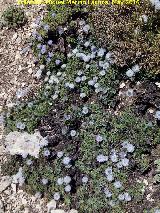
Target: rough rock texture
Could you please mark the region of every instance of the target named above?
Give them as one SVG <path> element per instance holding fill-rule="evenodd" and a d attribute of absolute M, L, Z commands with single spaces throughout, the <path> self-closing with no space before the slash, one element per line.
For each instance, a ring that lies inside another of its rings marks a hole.
<path fill-rule="evenodd" d="M 0 182 L 0 193 L 4 191 L 4 190 L 8 188 L 9 185 L 10 187 L 11 183 L 11 178 L 8 176 L 3 176 L 3 177 Z"/>
<path fill-rule="evenodd" d="M 0 32 L 0 71 L 0 114 L 3 107 L 7 105 L 10 106 L 12 105 L 12 100 L 17 90 L 17 89 L 27 87 L 36 91 L 40 84 L 40 82 L 36 82 L 33 76 L 35 71 L 34 58 L 32 52 L 28 47 L 28 44 L 34 25 L 35 18 L 39 15 L 43 16 L 43 13 L 45 13 L 45 6 L 39 5 L 33 6 L 22 6 L 28 19 L 27 24 L 23 27 L 17 30 L 11 30 L 4 27 Z M 4 131 L 4 127 L 0 125 L 0 213 L 33 213 L 44 213 L 48 211 L 46 206 L 47 202 L 45 199 L 38 199 L 37 200 L 35 196 L 31 196 L 19 189 L 17 184 L 12 183 L 10 177 L 3 177 L 1 174 L 1 166 L 7 159 L 7 154 L 5 150 L 3 133 Z M 16 0 L 0 0 L 0 16 L 7 7 L 13 4 L 16 4 Z"/>
<path fill-rule="evenodd" d="M 41 136 L 39 132 L 35 132 L 34 134 L 29 134 L 26 132 L 20 133 L 22 132 L 13 131 L 15 132 L 10 132 L 6 137 L 5 143 L 6 147 L 6 149 L 11 155 L 15 155 L 16 154 L 21 155 L 24 157 L 25 157 L 29 155 L 38 158 L 39 156 L 40 149 L 48 144 L 48 141 L 44 138 Z"/>

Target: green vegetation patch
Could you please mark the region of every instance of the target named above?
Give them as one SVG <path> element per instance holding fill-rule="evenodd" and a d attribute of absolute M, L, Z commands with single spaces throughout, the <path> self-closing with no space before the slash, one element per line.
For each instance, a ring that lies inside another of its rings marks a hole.
<path fill-rule="evenodd" d="M 27 19 L 24 12 L 21 8 L 15 6 L 11 6 L 9 7 L 3 12 L 2 17 L 2 21 L 3 25 L 8 27 L 11 28 L 17 28 L 22 26 L 26 23 Z"/>
<path fill-rule="evenodd" d="M 43 79 L 44 83 L 37 96 L 27 102 L 23 103 L 17 101 L 15 106 L 10 112 L 6 114 L 6 129 L 7 133 L 14 131 L 21 131 L 21 134 L 26 131 L 32 134 L 36 128 L 39 131 L 42 137 L 46 138 L 47 144 L 43 144 L 38 159 L 30 156 L 12 156 L 11 160 L 3 165 L 2 169 L 3 173 L 13 175 L 17 172 L 17 176 L 22 182 L 25 180 L 24 188 L 32 194 L 37 193 L 56 200 L 59 207 L 63 204 L 65 209 L 75 208 L 81 213 L 87 213 L 126 212 L 129 206 L 131 212 L 135 212 L 137 203 L 143 204 L 145 212 L 146 198 L 144 192 L 144 184 L 137 181 L 142 176 L 150 170 L 154 164 L 153 149 L 155 150 L 160 142 L 160 131 L 155 119 L 159 119 L 160 113 L 157 109 L 154 119 L 150 121 L 146 119 L 141 114 L 138 118 L 134 113 L 134 106 L 128 107 L 127 105 L 122 111 L 117 107 L 119 102 L 118 95 L 120 84 L 123 80 L 133 81 L 135 75 L 140 71 L 138 65 L 133 64 L 132 70 L 118 69 L 112 58 L 112 53 L 106 48 L 97 45 L 90 26 L 87 22 L 87 15 L 83 9 L 78 7 L 54 7 L 50 6 L 49 11 L 44 20 L 37 20 L 37 28 L 33 35 L 32 47 L 37 58 L 37 71 L 34 77 Z M 130 90 L 131 95 L 128 92 L 128 99 L 134 92 Z M 141 104 L 143 97 L 136 101 Z M 159 167 L 159 161 L 155 161 L 156 166 Z"/>

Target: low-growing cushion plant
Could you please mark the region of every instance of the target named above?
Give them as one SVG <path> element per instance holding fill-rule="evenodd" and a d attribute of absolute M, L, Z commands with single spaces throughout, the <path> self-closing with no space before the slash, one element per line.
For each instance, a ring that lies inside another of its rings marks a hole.
<path fill-rule="evenodd" d="M 75 207 L 80 213 L 86 213 L 127 212 L 129 208 L 131 212 L 140 212 L 137 203 L 140 204 L 141 210 L 146 210 L 146 203 L 149 210 L 158 206 L 158 202 L 147 204 L 147 200 L 144 193 L 144 184 L 137 181 L 138 178 L 142 176 L 150 170 L 154 163 L 152 156 L 152 150 L 157 148 L 160 141 L 160 131 L 157 125 L 156 119 L 159 119 L 158 114 L 151 121 L 140 113 L 139 118 L 135 113 L 134 105 L 129 107 L 125 106 L 123 110 L 118 109 L 119 98 L 118 94 L 121 81 L 124 79 L 133 83 L 134 78 L 131 79 L 131 74 L 138 75 L 131 70 L 126 73 L 127 70 L 119 70 L 112 59 L 112 53 L 106 48 L 97 45 L 96 41 L 87 22 L 88 13 L 84 17 L 84 11 L 76 7 L 67 7 L 57 7 L 51 8 L 44 20 L 37 19 L 37 29 L 33 34 L 32 46 L 37 59 L 36 61 L 38 69 L 34 77 L 44 79 L 44 83 L 38 95 L 31 100 L 24 102 L 18 97 L 14 108 L 6 114 L 6 127 L 7 133 L 12 132 L 18 135 L 16 131 L 19 131 L 23 138 L 24 131 L 28 132 L 33 136 L 35 129 L 39 131 L 42 137 L 47 139 L 47 144 L 40 149 L 39 158 L 34 156 L 26 155 L 20 153 L 11 157 L 10 161 L 3 165 L 2 170 L 4 174 L 17 175 L 13 177 L 21 183 L 26 182 L 22 187 L 32 194 L 38 193 L 52 199 L 57 200 L 57 206 L 63 206 L 67 210 Z M 61 18 L 64 12 L 66 19 Z M 156 110 L 157 104 L 153 104 Z M 9 145 L 8 150 L 12 149 Z M 141 96 L 137 101 L 141 100 Z"/>
<path fill-rule="evenodd" d="M 159 35 L 160 17 L 160 11 L 155 9 L 148 0 L 140 1 L 139 4 L 123 5 L 107 5 L 100 7 L 96 8 L 95 12 L 91 13 L 90 18 L 92 23 L 94 27 L 94 32 L 96 37 L 101 45 L 105 46 L 107 45 L 109 49 L 113 51 L 115 59 L 117 65 L 124 67 L 131 66 L 132 63 L 138 63 L 148 76 L 154 76 L 159 74 L 159 66 L 160 68 L 159 59 L 160 39 Z"/>
<path fill-rule="evenodd" d="M 24 174 L 26 181 L 25 187 L 28 192 L 33 193 L 40 192 L 52 199 L 57 192 L 60 196 L 58 203 L 65 203 L 66 208 L 76 207 L 80 212 L 104 212 L 108 211 L 113 212 L 124 211 L 129 202 L 139 202 L 143 197 L 142 189 L 143 185 L 137 183 L 133 173 L 142 174 L 144 170 L 142 155 L 148 153 L 146 157 L 149 159 L 147 167 L 151 167 L 151 158 L 150 153 L 153 148 L 159 143 L 160 135 L 159 131 L 156 125 L 151 126 L 144 120 L 135 116 L 131 110 L 127 111 L 117 116 L 110 113 L 105 112 L 102 107 L 95 103 L 94 104 L 88 103 L 88 108 L 91 113 L 83 116 L 73 109 L 69 110 L 70 119 L 66 121 L 66 103 L 62 107 L 58 103 L 57 108 L 53 108 L 48 115 L 43 118 L 38 128 L 43 136 L 48 136 L 49 145 L 41 151 L 39 159 L 35 159 L 28 156 L 27 159 L 15 157 L 7 164 L 3 166 L 3 171 L 11 172 L 12 175 L 16 173 L 16 168 L 11 167 L 15 161 L 23 168 Z M 47 179 L 47 183 L 43 184 L 43 179 Z M 127 197 L 125 201 L 124 197 L 124 192 Z M 26 163 L 31 160 L 30 164 Z"/>
<path fill-rule="evenodd" d="M 2 21 L 3 25 L 8 27 L 9 28 L 15 28 L 20 27 L 24 25 L 26 23 L 27 19 L 23 10 L 23 9 L 20 8 L 16 6 L 11 6 L 9 7 L 3 12 L 2 17 Z"/>

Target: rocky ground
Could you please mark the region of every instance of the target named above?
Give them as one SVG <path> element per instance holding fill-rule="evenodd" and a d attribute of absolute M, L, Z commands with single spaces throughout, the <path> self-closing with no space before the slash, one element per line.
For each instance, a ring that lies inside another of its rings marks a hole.
<path fill-rule="evenodd" d="M 28 21 L 24 26 L 16 30 L 13 30 L 6 28 L 1 29 L 0 34 L 0 59 L 1 63 L 0 70 L 0 114 L 4 108 L 8 109 L 13 107 L 15 102 L 19 99 L 18 96 L 21 96 L 21 91 L 27 91 L 25 97 L 35 95 L 41 85 L 41 80 L 36 79 L 35 75 L 38 69 L 34 63 L 35 59 L 29 44 L 31 41 L 31 35 L 36 25 L 35 22 L 38 16 L 43 17 L 47 11 L 46 9 L 46 5 L 35 5 L 31 6 L 21 6 L 24 10 Z M 28 194 L 22 190 L 17 183 L 14 182 L 12 177 L 1 175 L 1 167 L 6 161 L 10 159 L 10 155 L 7 152 L 4 145 L 4 130 L 3 126 L 0 126 L 0 213 L 46 213 L 65 213 L 65 211 L 59 208 L 65 208 L 64 199 L 62 205 L 54 200 L 47 200 L 47 198 L 41 198 L 41 194 L 37 193 L 33 196 Z M 144 83 L 139 81 L 135 84 L 125 80 L 121 81 L 118 90 L 117 102 L 115 115 L 121 112 L 127 105 L 129 106 L 134 104 L 138 116 L 144 114 L 153 121 L 155 118 L 156 109 L 159 109 L 159 82 L 150 82 Z M 138 206 L 136 202 L 125 211 L 127 212 L 142 212 L 142 208 L 145 209 L 153 206 L 157 206 L 157 202 L 159 199 L 159 189 L 153 184 L 153 179 L 155 167 L 142 175 L 137 175 L 136 181 L 143 184 L 142 191 L 145 191 L 145 197 L 143 205 Z M 52 115 L 49 114 L 49 119 L 46 117 L 41 120 L 43 124 L 39 128 L 45 131 L 46 127 L 43 129 L 45 122 L 47 121 L 47 127 L 51 128 L 50 121 L 50 116 L 53 120 L 53 124 L 57 117 L 59 123 L 58 111 L 54 119 L 55 107 Z M 3 12 L 9 5 L 16 4 L 16 0 L 0 0 L 0 17 Z M 156 152 L 155 147 L 152 154 L 154 158 L 150 160 L 153 166 L 153 163 Z M 72 209 L 66 213 L 77 213 L 77 210 Z M 54 131 L 55 126 L 53 125 L 52 134 L 57 135 Z M 76 204 L 71 207 L 77 208 Z M 47 129 L 47 134 L 51 130 Z M 159 158 L 159 152 L 156 157 Z M 83 210 L 80 212 L 89 212 Z M 15 166 L 15 161 L 11 161 L 14 162 L 14 168 Z M 159 150 L 158 145 L 156 149 Z M 0 124 L 1 122 L 1 116 L 0 118 Z M 34 171 L 37 171 L 35 167 Z M 29 117 L 27 113 L 27 118 Z"/>
<path fill-rule="evenodd" d="M 30 38 L 34 27 L 35 19 L 38 15 L 43 16 L 45 12 L 45 5 L 36 6 L 29 6 L 24 8 L 28 20 L 27 24 L 23 27 L 15 31 L 10 29 L 4 28 L 0 31 L 0 58 L 1 62 L 0 71 L 0 113 L 5 105 L 8 108 L 14 105 L 12 101 L 14 98 L 18 89 L 25 88 L 29 88 L 30 91 L 36 91 L 40 84 L 40 82 L 35 80 L 34 76 L 35 70 L 34 58 L 32 52 L 28 46 L 28 42 Z M 39 198 L 35 196 L 31 196 L 27 194 L 22 190 L 19 189 L 15 183 L 12 183 L 12 179 L 7 176 L 1 176 L 0 172 L 0 213 L 32 213 L 44 213 L 52 209 L 51 213 L 62 213 L 65 211 L 59 210 L 52 210 L 56 208 L 55 200 L 47 205 L 47 200 Z M 7 159 L 7 154 L 5 150 L 3 143 L 3 128 L 4 127 L 0 126 L 0 167 Z M 16 0 L 0 0 L 0 16 L 5 9 L 12 4 L 16 4 Z M 77 211 L 71 211 L 71 213 L 75 213 Z"/>

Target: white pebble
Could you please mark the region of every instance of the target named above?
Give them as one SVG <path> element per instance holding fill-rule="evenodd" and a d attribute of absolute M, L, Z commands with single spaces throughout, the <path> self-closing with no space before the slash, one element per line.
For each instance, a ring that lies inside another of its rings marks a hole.
<path fill-rule="evenodd" d="M 44 70 L 45 69 L 45 65 L 40 65 L 40 70 Z"/>

